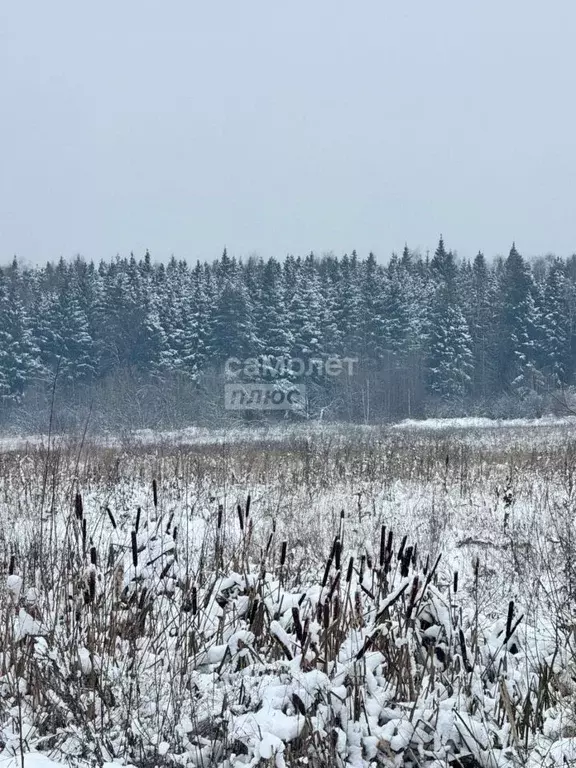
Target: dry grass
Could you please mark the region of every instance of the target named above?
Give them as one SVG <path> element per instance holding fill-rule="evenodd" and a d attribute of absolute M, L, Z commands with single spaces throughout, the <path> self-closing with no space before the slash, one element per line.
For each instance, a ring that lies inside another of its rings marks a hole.
<path fill-rule="evenodd" d="M 547 764 L 545 749 L 576 734 L 572 713 L 576 703 L 574 584 L 574 444 L 517 448 L 461 441 L 459 436 L 419 436 L 372 431 L 367 434 L 200 446 L 132 445 L 112 449 L 79 442 L 0 454 L 1 497 L 0 722 L 4 750 L 17 754 L 35 748 L 72 763 L 126 761 L 136 765 L 238 766 L 248 764 L 335 766 L 355 765 L 480 766 Z M 285 720 L 284 752 L 270 758 L 261 742 L 269 709 Z"/>

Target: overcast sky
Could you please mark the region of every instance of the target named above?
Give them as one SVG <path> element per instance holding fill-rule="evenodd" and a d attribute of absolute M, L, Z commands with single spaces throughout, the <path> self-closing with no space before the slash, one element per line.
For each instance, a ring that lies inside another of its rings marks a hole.
<path fill-rule="evenodd" d="M 49 0 L 0 3 L 0 260 L 5 264 L 15 253 L 28 264 L 80 254 L 97 260 L 150 249 L 153 258 L 216 258 L 226 244 L 230 254 L 284 257 L 286 253 L 372 251 L 383 261 L 404 246 L 434 250 L 439 234 L 461 255 L 506 253 L 513 239 L 524 255 L 551 252 L 566 256 L 576 251 L 576 2 L 572 0 L 484 0 L 475 4 L 456 0 L 342 0 L 201 0 L 102 0 L 96 3 Z"/>

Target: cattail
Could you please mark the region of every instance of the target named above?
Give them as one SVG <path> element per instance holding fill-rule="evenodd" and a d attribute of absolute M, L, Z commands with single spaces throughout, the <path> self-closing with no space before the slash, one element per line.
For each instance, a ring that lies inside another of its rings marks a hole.
<path fill-rule="evenodd" d="M 323 603 L 323 626 L 325 630 L 328 630 L 330 623 L 330 604 L 328 600 Z"/>
<path fill-rule="evenodd" d="M 393 533 L 391 529 L 388 533 L 386 549 L 386 554 L 385 571 L 391 571 L 391 566 L 393 550 Z"/>
<path fill-rule="evenodd" d="M 258 607 L 260 602 L 258 598 L 255 598 L 250 613 L 248 621 L 251 626 L 254 621 Z"/>
<path fill-rule="evenodd" d="M 505 642 L 507 642 L 511 634 L 512 622 L 514 614 L 514 601 L 512 600 L 509 602 L 506 629 Z"/>
<path fill-rule="evenodd" d="M 133 530 L 131 534 L 132 558 L 135 569 L 138 565 L 138 560 L 137 537 L 137 533 Z"/>
<path fill-rule="evenodd" d="M 302 647 L 304 640 L 303 630 L 300 619 L 299 609 L 295 606 L 292 609 L 292 615 L 294 624 L 294 628 L 298 641 Z"/>
<path fill-rule="evenodd" d="M 472 667 L 469 661 L 465 641 L 464 634 L 461 628 L 459 630 L 459 640 L 461 652 L 462 657 L 465 669 L 468 673 L 472 671 Z"/>
<path fill-rule="evenodd" d="M 307 617 L 304 622 L 302 633 L 303 635 L 303 641 L 305 644 L 308 638 L 309 631 L 310 619 L 311 618 Z"/>
<path fill-rule="evenodd" d="M 222 525 L 223 513 L 223 505 L 219 503 L 218 507 L 217 526 L 218 529 L 221 529 Z"/>
<path fill-rule="evenodd" d="M 75 495 L 75 513 L 77 520 L 81 520 L 83 516 L 83 503 L 81 494 L 78 491 Z"/>
<path fill-rule="evenodd" d="M 407 609 L 406 618 L 407 622 L 410 619 L 414 606 L 416 598 L 418 592 L 419 582 L 418 576 L 415 576 L 413 581 L 410 595 Z"/>
<path fill-rule="evenodd" d="M 397 559 L 398 557 L 398 561 L 402 561 L 403 560 L 404 550 L 406 543 L 407 539 L 407 535 L 404 535 L 404 536 L 401 541 L 401 544 L 399 549 Z"/>
<path fill-rule="evenodd" d="M 135 524 L 135 528 L 136 534 L 139 530 L 140 521 L 141 513 L 141 507 L 138 507 L 137 510 L 136 520 Z"/>
<path fill-rule="evenodd" d="M 170 514 L 167 524 L 166 531 L 167 534 L 169 534 L 174 516 L 174 512 L 173 510 Z"/>
<path fill-rule="evenodd" d="M 244 518 L 242 509 L 239 503 L 237 506 L 237 510 L 239 521 L 240 529 L 243 533 L 244 529 Z"/>
<path fill-rule="evenodd" d="M 283 541 L 281 545 L 280 566 L 284 566 L 286 558 L 287 542 Z"/>
<path fill-rule="evenodd" d="M 14 574 L 15 566 L 15 556 L 13 553 L 10 557 L 8 572 L 8 575 L 12 575 Z"/>
<path fill-rule="evenodd" d="M 424 575 L 426 575 L 428 571 L 429 565 L 429 555 L 427 555 L 423 571 Z"/>
<path fill-rule="evenodd" d="M 96 573 L 94 569 L 91 569 L 89 574 L 88 583 L 89 594 L 90 602 L 94 602 L 96 591 Z"/>
<path fill-rule="evenodd" d="M 303 603 L 306 597 L 306 593 L 303 593 L 299 599 L 298 602 L 298 606 L 301 606 Z"/>
<path fill-rule="evenodd" d="M 335 556 L 337 547 L 339 541 L 338 536 L 336 536 L 333 541 L 332 550 L 331 549 L 330 559 L 333 560 Z"/>
<path fill-rule="evenodd" d="M 97 552 L 95 546 L 91 546 L 90 551 L 90 560 L 92 565 L 96 566 L 97 564 Z"/>
<path fill-rule="evenodd" d="M 191 591 L 192 595 L 192 614 L 196 616 L 198 608 L 197 601 L 197 588 L 194 584 Z"/>
<path fill-rule="evenodd" d="M 457 593 L 458 589 L 458 571 L 456 571 L 454 572 L 453 583 L 453 589 L 454 593 Z"/>
<path fill-rule="evenodd" d="M 354 596 L 354 606 L 358 620 L 363 622 L 363 613 L 361 597 L 360 590 L 356 589 Z"/>
<path fill-rule="evenodd" d="M 248 494 L 246 503 L 245 512 L 245 518 L 248 519 L 249 517 L 251 502 L 251 496 L 252 495 Z"/>
<path fill-rule="evenodd" d="M 377 636 L 378 632 L 377 631 L 371 636 L 366 636 L 363 646 L 357 654 L 356 656 L 356 660 L 360 660 L 365 654 L 369 650 Z"/>
<path fill-rule="evenodd" d="M 413 547 L 410 546 L 405 549 L 401 563 L 401 577 L 407 577 L 409 573 L 409 569 L 412 556 Z"/>
<path fill-rule="evenodd" d="M 339 618 L 340 614 L 340 605 L 341 607 L 340 598 L 337 592 L 334 596 L 333 603 L 333 617 L 336 622 Z"/>
<path fill-rule="evenodd" d="M 351 556 L 349 561 L 346 578 L 346 583 L 350 583 L 352 575 L 353 569 L 354 560 L 353 556 Z"/>
<path fill-rule="evenodd" d="M 332 565 L 332 554 L 328 559 L 326 563 L 325 569 L 322 581 L 322 587 L 323 589 L 326 585 L 331 567 Z"/>
<path fill-rule="evenodd" d="M 386 526 L 382 524 L 381 529 L 380 546 L 379 561 L 379 565 L 381 569 L 384 565 L 385 561 L 386 543 Z"/>
<path fill-rule="evenodd" d="M 292 702 L 294 707 L 302 717 L 306 717 L 306 709 L 304 704 L 300 697 L 296 693 L 292 693 Z"/>
<path fill-rule="evenodd" d="M 338 538 L 336 542 L 335 551 L 335 568 L 340 571 L 340 562 L 342 547 L 340 539 Z"/>
<path fill-rule="evenodd" d="M 154 507 L 157 508 L 158 506 L 158 494 L 157 483 L 156 479 L 153 479 L 152 484 L 153 495 L 153 499 Z"/>
<path fill-rule="evenodd" d="M 86 520 L 87 519 L 83 518 L 82 519 L 82 545 L 83 553 L 85 553 L 86 549 L 87 526 Z"/>
<path fill-rule="evenodd" d="M 174 527 L 172 535 L 174 541 L 176 544 L 178 533 L 178 526 L 174 526 Z"/>
<path fill-rule="evenodd" d="M 109 507 L 106 507 L 106 510 L 111 523 L 113 528 L 117 530 L 117 524 L 113 515 Z"/>
<path fill-rule="evenodd" d="M 333 580 L 328 594 L 327 600 L 330 601 L 335 591 L 337 586 L 339 586 L 340 580 L 340 571 L 337 571 L 336 575 Z"/>
<path fill-rule="evenodd" d="M 119 599 L 121 595 L 123 590 L 124 574 L 124 569 L 122 564 L 119 564 L 116 568 L 114 572 L 114 587 L 115 595 L 116 599 Z"/>

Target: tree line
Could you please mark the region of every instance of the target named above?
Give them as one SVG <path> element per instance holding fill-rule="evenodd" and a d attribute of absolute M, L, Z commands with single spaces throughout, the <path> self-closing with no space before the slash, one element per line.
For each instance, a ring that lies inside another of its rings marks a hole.
<path fill-rule="evenodd" d="M 39 408 L 57 389 L 66 403 L 111 402 L 111 394 L 125 387 L 146 411 L 146 397 L 156 404 L 170 400 L 170 410 L 157 423 L 222 414 L 224 367 L 227 359 L 296 358 L 306 360 L 358 359 L 354 369 L 344 366 L 340 376 L 329 375 L 318 363 L 306 381 L 309 398 L 308 414 L 362 422 L 444 412 L 484 412 L 542 407 L 544 397 L 564 392 L 574 384 L 576 373 L 576 255 L 563 259 L 551 256 L 525 260 L 513 244 L 507 257 L 488 261 L 481 252 L 472 261 L 458 259 L 441 238 L 433 255 L 423 257 L 407 248 L 383 265 L 372 255 L 316 256 L 237 260 L 224 252 L 217 261 L 192 264 L 172 258 L 168 263 L 154 263 L 149 253 L 97 263 L 80 258 L 23 269 L 16 259 L 0 271 L 0 401 L 4 422 Z"/>

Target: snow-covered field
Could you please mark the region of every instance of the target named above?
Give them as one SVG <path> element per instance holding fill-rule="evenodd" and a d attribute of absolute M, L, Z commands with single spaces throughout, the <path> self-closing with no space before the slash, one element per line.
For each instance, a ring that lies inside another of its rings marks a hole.
<path fill-rule="evenodd" d="M 0 599 L 0 766 L 42 768 L 52 761 L 76 765 L 287 766 L 546 766 L 576 764 L 576 518 L 576 420 L 557 419 L 508 423 L 461 420 L 421 422 L 378 428 L 319 425 L 255 430 L 187 431 L 91 439 L 4 437 L 0 454 L 1 576 Z"/>

